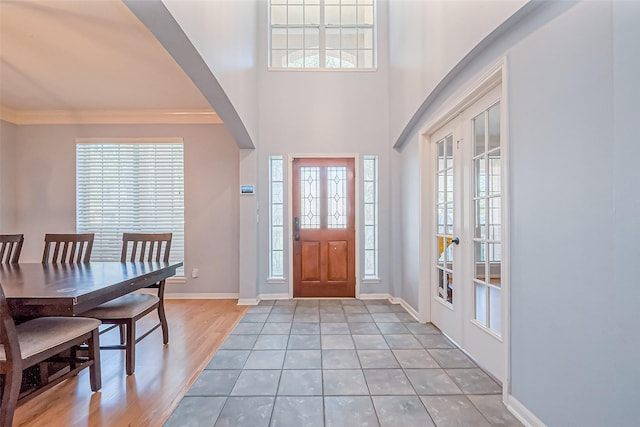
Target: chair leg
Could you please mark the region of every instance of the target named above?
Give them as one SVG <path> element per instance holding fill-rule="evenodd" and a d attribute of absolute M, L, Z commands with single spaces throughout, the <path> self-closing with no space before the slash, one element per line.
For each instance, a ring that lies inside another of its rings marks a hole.
<path fill-rule="evenodd" d="M 129 319 L 126 324 L 126 347 L 125 351 L 126 367 L 126 374 L 131 376 L 134 372 L 135 368 L 135 356 L 136 338 L 135 319 Z"/>
<path fill-rule="evenodd" d="M 91 337 L 88 341 L 88 354 L 89 360 L 93 360 L 93 364 L 89 367 L 90 377 L 90 384 L 92 392 L 98 391 L 101 387 L 101 364 L 100 353 L 99 336 L 99 332 L 97 329 L 92 332 Z"/>
<path fill-rule="evenodd" d="M 125 325 L 124 324 L 120 324 L 119 326 L 120 342 L 121 345 L 124 345 L 126 341 L 125 329 Z"/>
<path fill-rule="evenodd" d="M 0 426 L 10 426 L 12 425 L 14 413 L 16 408 L 22 381 L 22 370 L 20 364 L 16 363 L 5 375 L 4 389 L 0 409 Z"/>
<path fill-rule="evenodd" d="M 70 352 L 70 369 L 72 370 L 76 368 L 77 362 L 77 347 L 73 347 L 69 350 Z"/>
<path fill-rule="evenodd" d="M 158 315 L 160 320 L 162 332 L 163 334 L 163 342 L 164 344 L 168 344 L 169 340 L 169 332 L 168 325 L 164 309 L 163 300 L 161 299 L 159 304 L 158 307 Z"/>

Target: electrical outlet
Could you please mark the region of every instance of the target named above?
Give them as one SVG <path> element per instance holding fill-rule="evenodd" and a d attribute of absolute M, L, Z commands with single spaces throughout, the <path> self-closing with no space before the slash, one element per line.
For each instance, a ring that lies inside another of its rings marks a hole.
<path fill-rule="evenodd" d="M 197 278 L 199 273 L 199 269 L 197 268 L 193 268 L 192 270 L 191 277 L 193 278 Z"/>

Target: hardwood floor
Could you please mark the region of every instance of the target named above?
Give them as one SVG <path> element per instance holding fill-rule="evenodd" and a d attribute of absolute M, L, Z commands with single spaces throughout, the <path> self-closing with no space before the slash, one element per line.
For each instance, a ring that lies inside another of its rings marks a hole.
<path fill-rule="evenodd" d="M 103 426 L 107 427 L 136 426 L 161 426 L 166 420 L 217 349 L 248 308 L 237 305 L 237 300 L 166 300 L 165 305 L 170 330 L 169 343 L 165 348 L 162 343 L 162 334 L 159 329 L 138 343 L 136 349 L 136 374 L 126 377 L 123 351 L 101 351 L 102 365 L 102 389 L 95 394 L 90 391 L 88 370 L 18 407 L 14 420 L 14 426 L 44 427 L 59 426 Z M 118 339 L 118 333 L 115 329 L 101 336 L 101 343 L 114 342 Z M 154 314 L 138 323 L 138 331 L 143 331 L 147 320 L 152 323 Z"/>

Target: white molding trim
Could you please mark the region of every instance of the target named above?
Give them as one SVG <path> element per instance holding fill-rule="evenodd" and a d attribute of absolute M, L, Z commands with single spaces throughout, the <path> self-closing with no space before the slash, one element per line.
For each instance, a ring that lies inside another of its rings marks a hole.
<path fill-rule="evenodd" d="M 358 299 L 364 300 L 368 300 L 383 299 L 393 302 L 393 298 L 394 298 L 391 294 L 387 293 L 361 293 Z"/>
<path fill-rule="evenodd" d="M 237 305 L 258 305 L 258 304 L 260 301 L 261 300 L 257 297 L 255 298 L 239 298 L 238 301 Z"/>
<path fill-rule="evenodd" d="M 546 425 L 527 408 L 512 395 L 508 395 L 505 401 L 505 405 L 510 412 L 521 422 L 528 427 L 546 427 Z"/>
<path fill-rule="evenodd" d="M 265 300 L 286 300 L 291 299 L 287 293 L 275 293 L 273 294 L 261 294 L 254 298 L 238 298 L 238 305 L 258 305 L 260 301 Z"/>
<path fill-rule="evenodd" d="M 238 293 L 165 293 L 165 299 L 181 300 L 184 299 L 238 299 L 239 295 Z"/>
<path fill-rule="evenodd" d="M 7 107 L 3 106 L 0 106 L 0 120 L 2 120 L 15 124 L 17 124 L 17 118 L 16 111 Z"/>
<path fill-rule="evenodd" d="M 452 120 L 459 114 L 473 104 L 492 89 L 502 83 L 503 71 L 507 57 L 503 56 L 489 65 L 474 78 L 467 83 L 463 85 L 442 104 L 438 110 L 431 114 L 432 119 L 426 121 L 420 129 L 418 134 L 429 136 L 446 124 Z"/>
<path fill-rule="evenodd" d="M 259 300 L 286 300 L 290 299 L 290 298 L 289 294 L 285 293 L 274 293 L 272 294 L 260 294 L 258 297 Z"/>
<path fill-rule="evenodd" d="M 0 107 L 0 119 L 19 125 L 46 124 L 219 124 L 223 123 L 215 111 L 208 109 L 168 110 L 47 110 L 17 110 L 6 107 Z"/>
<path fill-rule="evenodd" d="M 396 297 L 392 298 L 391 302 L 395 304 L 399 304 L 417 321 L 421 323 L 419 313 L 403 299 L 401 298 Z"/>
<path fill-rule="evenodd" d="M 418 312 L 412 307 L 403 299 L 399 297 L 395 297 L 388 293 L 374 293 L 370 294 L 361 294 L 359 299 L 364 300 L 385 299 L 394 304 L 400 304 L 416 321 L 420 322 L 420 318 Z"/>

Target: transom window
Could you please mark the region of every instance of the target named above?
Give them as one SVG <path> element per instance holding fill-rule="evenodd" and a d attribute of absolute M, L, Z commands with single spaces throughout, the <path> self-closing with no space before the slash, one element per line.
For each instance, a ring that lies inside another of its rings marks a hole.
<path fill-rule="evenodd" d="M 375 54 L 374 27 L 375 23 L 374 0 L 270 0 L 270 40 L 271 44 L 270 67 L 275 68 L 291 68 L 370 69 L 375 67 Z"/>

